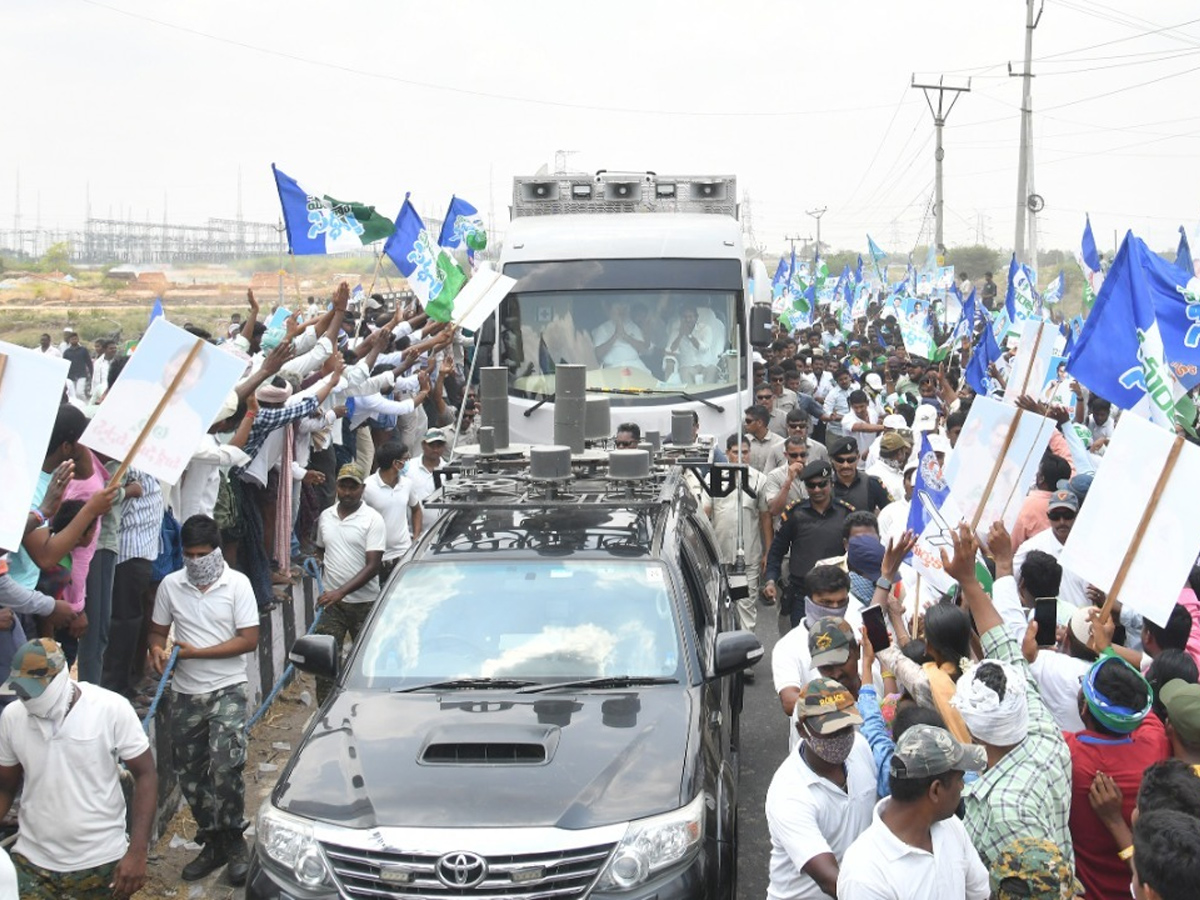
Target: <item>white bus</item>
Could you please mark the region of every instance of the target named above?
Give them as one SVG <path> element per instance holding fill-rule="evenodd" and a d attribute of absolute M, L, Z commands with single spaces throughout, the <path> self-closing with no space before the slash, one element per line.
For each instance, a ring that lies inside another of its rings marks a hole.
<path fill-rule="evenodd" d="M 515 179 L 511 222 L 499 261 L 500 271 L 518 281 L 499 309 L 490 361 L 509 370 L 510 438 L 519 443 L 552 443 L 556 366 L 563 363 L 586 364 L 588 392 L 609 395 L 613 423 L 634 422 L 646 429 L 670 434 L 672 410 L 693 410 L 699 415 L 700 431 L 721 439 L 738 430 L 744 408 L 750 404 L 748 322 L 752 298 L 769 304 L 770 283 L 762 262 L 747 263 L 737 216 L 735 177 L 632 175 L 600 172 L 595 175 L 522 176 Z M 748 279 L 753 279 L 756 298 L 749 297 Z"/>

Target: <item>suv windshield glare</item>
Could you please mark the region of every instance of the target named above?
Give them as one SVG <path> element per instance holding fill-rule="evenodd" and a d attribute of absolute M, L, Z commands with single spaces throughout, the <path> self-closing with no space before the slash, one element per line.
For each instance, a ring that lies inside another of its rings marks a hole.
<path fill-rule="evenodd" d="M 576 680 L 595 678 L 681 678 L 679 636 L 663 565 L 649 562 L 534 560 L 473 563 L 440 561 L 408 565 L 379 602 L 383 605 L 355 657 L 346 685 L 351 689 L 390 690 L 422 682 L 464 679 Z"/>

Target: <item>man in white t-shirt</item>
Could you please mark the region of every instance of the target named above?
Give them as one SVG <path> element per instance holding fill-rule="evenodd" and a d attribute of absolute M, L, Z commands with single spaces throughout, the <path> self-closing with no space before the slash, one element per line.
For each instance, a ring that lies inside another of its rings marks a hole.
<path fill-rule="evenodd" d="M 960 744 L 943 728 L 920 724 L 910 727 L 899 737 L 891 760 L 889 776 L 891 796 L 880 800 L 874 810 L 871 824 L 844 853 L 837 883 L 837 900 L 987 900 L 991 893 L 988 873 L 956 814 L 966 771 L 982 772 L 988 760 L 983 747 Z"/>
<path fill-rule="evenodd" d="M 39 639 L 20 646 L 12 659 L 10 685 L 20 701 L 9 704 L 0 716 L 0 816 L 6 815 L 23 780 L 23 792 L 18 815 L 19 832 L 11 855 L 18 874 L 21 897 L 44 898 L 110 896 L 125 899 L 140 889 L 145 880 L 147 853 L 157 801 L 157 773 L 148 741 L 128 700 L 94 684 L 72 682 L 63 652 L 54 640 Z M 125 764 L 134 780 L 130 837 L 126 840 L 126 804 L 120 782 L 120 762 Z"/>
<path fill-rule="evenodd" d="M 337 504 L 324 510 L 318 519 L 316 541 L 324 570 L 323 583 L 324 591 L 317 599 L 317 603 L 324 611 L 315 633 L 332 635 L 339 650 L 347 637 L 356 640 L 379 594 L 377 579 L 387 545 L 386 525 L 379 513 L 364 503 L 365 477 L 362 469 L 354 462 L 340 467 L 337 480 Z M 333 688 L 333 681 L 319 676 L 316 683 L 319 704 L 323 703 Z"/>
<path fill-rule="evenodd" d="M 806 684 L 797 701 L 793 722 L 801 741 L 775 773 L 767 794 L 766 813 L 771 841 L 768 900 L 824 900 L 836 896 L 839 867 L 845 851 L 869 825 L 876 798 L 877 769 L 869 746 L 857 728 L 863 724 L 850 691 L 832 679 L 818 678 Z"/>
<path fill-rule="evenodd" d="M 408 466 L 406 475 L 411 480 L 413 493 L 418 502 L 423 504 L 437 489 L 432 472 L 441 467 L 443 451 L 448 443 L 448 435 L 446 430 L 441 428 L 432 428 L 425 432 L 421 447 L 422 455 L 420 460 Z M 442 510 L 422 507 L 421 521 L 412 523 L 412 534 L 414 539 L 418 538 L 422 532 L 432 526 L 441 515 Z"/>
<path fill-rule="evenodd" d="M 163 578 L 156 595 L 149 637 L 151 663 L 161 675 L 169 660 L 166 642 L 172 626 L 178 655 L 171 688 L 168 723 L 174 767 L 197 826 L 196 841 L 204 845 L 200 854 L 182 868 L 181 878 L 194 882 L 227 863 L 227 877 L 233 885 L 244 884 L 250 863 L 242 834 L 245 829 L 243 772 L 246 759 L 247 655 L 258 649 L 259 613 L 249 578 L 226 565 L 222 556 L 220 530 L 213 518 L 196 514 L 185 521 L 180 530 L 184 568 Z"/>
<path fill-rule="evenodd" d="M 380 580 L 382 584 L 396 564 L 412 545 L 412 531 L 420 532 L 422 525 L 422 507 L 413 490 L 413 483 L 404 472 L 411 466 L 408 449 L 404 444 L 395 441 L 385 444 L 376 451 L 375 462 L 378 470 L 365 480 L 364 502 L 381 515 L 385 523 L 387 545 L 383 556 Z M 413 520 L 412 530 L 409 525 L 410 514 Z"/>

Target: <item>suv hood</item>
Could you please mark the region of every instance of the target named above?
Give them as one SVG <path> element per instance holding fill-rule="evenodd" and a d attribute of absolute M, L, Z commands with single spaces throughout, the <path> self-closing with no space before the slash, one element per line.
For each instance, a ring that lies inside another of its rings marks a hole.
<path fill-rule="evenodd" d="M 673 685 L 589 694 L 551 691 L 535 694 L 489 691 L 399 694 L 344 690 L 312 727 L 281 778 L 273 797 L 276 807 L 297 815 L 353 827 L 553 827 L 581 829 L 628 821 L 677 808 L 687 800 L 682 794 L 690 735 L 697 733 L 698 698 L 693 687 Z"/>

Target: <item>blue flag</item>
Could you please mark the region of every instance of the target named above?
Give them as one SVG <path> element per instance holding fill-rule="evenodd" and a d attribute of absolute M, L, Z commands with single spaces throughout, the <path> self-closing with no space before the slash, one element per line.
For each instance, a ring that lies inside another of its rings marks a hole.
<path fill-rule="evenodd" d="M 970 295 L 965 301 L 961 301 L 961 313 L 952 335 L 953 341 L 959 341 L 964 337 L 973 337 L 974 326 L 978 315 L 977 310 L 978 304 L 976 291 L 973 285 Z M 955 294 L 961 296 L 956 284 L 950 290 Z"/>
<path fill-rule="evenodd" d="M 152 322 L 157 318 L 166 316 L 165 315 L 161 299 L 162 298 L 156 297 L 149 316 L 148 324 Z"/>
<path fill-rule="evenodd" d="M 883 251 L 878 246 L 868 234 L 869 253 L 877 267 L 887 256 L 887 253 Z"/>
<path fill-rule="evenodd" d="M 1064 323 L 1066 331 L 1066 340 L 1062 355 L 1069 358 L 1077 341 L 1082 329 L 1084 320 L 1082 316 L 1076 316 L 1068 322 Z"/>
<path fill-rule="evenodd" d="M 427 314 L 437 322 L 451 321 L 454 299 L 466 281 L 466 276 L 451 258 L 447 250 L 434 243 L 432 236 L 407 196 L 396 220 L 394 232 L 384 245 L 384 252 L 407 279 L 409 287 L 417 297 Z"/>
<path fill-rule="evenodd" d="M 787 262 L 781 257 L 772 281 L 772 288 L 771 292 L 773 298 L 778 298 L 783 295 L 789 275 L 789 270 Z"/>
<path fill-rule="evenodd" d="M 985 327 L 973 348 L 970 360 L 964 372 L 964 377 L 977 394 L 987 396 L 999 388 L 990 373 L 988 368 L 1001 357 L 1001 351 L 995 339 L 992 328 Z"/>
<path fill-rule="evenodd" d="M 1179 227 L 1180 241 L 1176 256 L 1175 263 L 1185 274 L 1189 280 L 1195 275 L 1194 265 L 1185 228 L 1181 226 Z"/>
<path fill-rule="evenodd" d="M 1050 284 L 1042 295 L 1041 299 L 1043 304 L 1048 305 L 1055 305 L 1061 302 L 1063 293 L 1065 288 L 1065 273 L 1061 269 L 1056 280 Z"/>
<path fill-rule="evenodd" d="M 913 493 L 910 505 L 907 529 L 920 535 L 933 517 L 932 513 L 941 509 L 949 493 L 949 487 L 943 475 L 942 468 L 930 444 L 928 432 L 922 432 L 918 458 L 918 464 L 914 478 Z"/>
<path fill-rule="evenodd" d="M 351 201 L 340 201 L 325 195 L 310 194 L 295 181 L 272 164 L 291 253 L 295 255 L 325 254 L 361 250 L 363 246 L 389 237 L 394 231 L 393 223 L 370 206 Z"/>
<path fill-rule="evenodd" d="M 1085 227 L 1082 239 L 1082 259 L 1091 271 L 1095 272 L 1099 272 L 1101 267 L 1097 248 L 1090 223 L 1090 217 L 1085 217 Z"/>
<path fill-rule="evenodd" d="M 463 199 L 452 196 L 438 239 L 439 246 L 454 249 L 465 244 L 469 258 L 473 258 L 475 252 L 485 249 L 487 245 L 487 235 L 483 221 L 475 207 Z"/>
<path fill-rule="evenodd" d="M 1188 389 L 1200 380 L 1200 296 L 1187 293 L 1187 280 L 1178 268 L 1160 258 L 1129 232 L 1110 268 L 1095 305 L 1073 347 L 1067 370 L 1087 388 L 1125 409 L 1134 409 L 1149 398 L 1149 403 L 1138 410 L 1157 423 L 1172 429 L 1175 423 L 1172 374 Z"/>
<path fill-rule="evenodd" d="M 855 284 L 860 284 L 863 280 L 863 259 L 861 255 L 858 255 L 856 268 L 854 272 L 854 278 Z"/>

